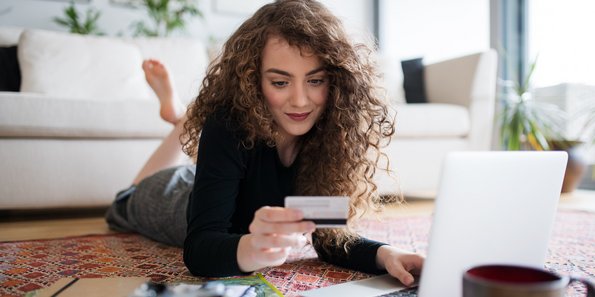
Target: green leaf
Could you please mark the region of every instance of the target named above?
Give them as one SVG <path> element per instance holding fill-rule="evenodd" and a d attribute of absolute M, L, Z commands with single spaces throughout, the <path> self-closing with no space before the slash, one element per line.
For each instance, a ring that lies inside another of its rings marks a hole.
<path fill-rule="evenodd" d="M 76 11 L 73 3 L 71 3 L 71 6 L 67 7 L 65 11 L 66 16 L 70 19 L 73 20 L 78 23 L 78 15 L 77 11 Z"/>
<path fill-rule="evenodd" d="M 150 30 L 141 30 L 135 29 L 135 33 L 144 34 L 154 33 L 159 36 L 167 36 L 172 32 L 179 30 L 184 30 L 187 24 L 187 20 L 193 17 L 203 17 L 202 13 L 198 8 L 196 0 L 144 0 L 143 3 L 150 20 L 150 26 L 145 24 L 144 29 L 151 28 Z"/>
<path fill-rule="evenodd" d="M 100 16 L 100 12 L 92 8 L 88 9 L 86 12 L 84 20 L 81 20 L 81 14 L 76 9 L 74 2 L 71 2 L 71 4 L 63 10 L 64 16 L 63 18 L 56 17 L 52 20 L 59 25 L 63 26 L 68 28 L 71 33 L 84 34 L 103 34 L 98 28 L 97 23 Z"/>
<path fill-rule="evenodd" d="M 56 23 L 63 26 L 69 26 L 69 22 L 67 20 L 61 19 L 57 17 L 55 17 L 54 16 L 53 21 Z"/>
<path fill-rule="evenodd" d="M 537 62 L 537 56 L 531 64 L 530 63 L 529 71 L 526 76 L 521 86 L 521 91 L 522 89 L 523 93 L 528 91 L 530 87 L 530 80 L 534 72 Z"/>
<path fill-rule="evenodd" d="M 533 148 L 537 150 L 548 150 L 550 149 L 547 141 L 541 129 L 535 122 L 531 122 L 531 129 L 529 133 L 537 143 L 536 144 L 532 144 Z"/>

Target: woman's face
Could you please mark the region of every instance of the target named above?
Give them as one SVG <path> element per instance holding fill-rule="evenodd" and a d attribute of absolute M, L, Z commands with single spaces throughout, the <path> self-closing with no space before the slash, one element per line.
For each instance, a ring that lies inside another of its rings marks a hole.
<path fill-rule="evenodd" d="M 269 37 L 263 51 L 261 73 L 262 80 L 261 85 L 266 102 L 281 136 L 290 139 L 306 134 L 314 125 L 324 111 L 328 93 L 328 82 L 325 70 L 319 58 L 310 52 L 289 45 L 284 39 L 276 37 Z"/>

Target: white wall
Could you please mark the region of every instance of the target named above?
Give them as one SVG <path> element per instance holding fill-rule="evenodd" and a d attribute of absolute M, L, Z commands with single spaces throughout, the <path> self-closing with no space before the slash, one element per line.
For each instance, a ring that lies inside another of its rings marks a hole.
<path fill-rule="evenodd" d="M 452 0 L 448 1 L 434 0 L 380 0 L 380 18 L 382 22 L 380 30 L 381 49 L 387 57 L 403 59 L 422 57 L 427 62 L 444 59 L 484 50 L 489 49 L 489 0 Z"/>
<path fill-rule="evenodd" d="M 321 0 L 331 11 L 341 19 L 348 33 L 358 40 L 373 38 L 373 1 L 369 0 Z"/>
<path fill-rule="evenodd" d="M 271 2 L 266 0 L 227 0 L 199 0 L 199 6 L 205 16 L 204 20 L 196 19 L 187 26 L 187 35 L 199 38 L 206 41 L 212 38 L 220 41 L 225 39 L 248 17 L 259 7 L 264 3 Z M 63 9 L 69 5 L 69 1 L 33 0 L 0 0 L 0 26 L 12 26 L 63 31 L 67 30 L 53 22 L 51 18 L 63 15 Z M 146 18 L 144 11 L 113 4 L 111 0 L 91 0 L 89 4 L 75 4 L 80 12 L 90 7 L 100 10 L 102 14 L 99 20 L 99 26 L 109 35 L 121 34 L 127 36 L 131 34 L 130 24 L 134 21 Z M 322 0 L 334 13 L 342 19 L 348 31 L 355 36 L 359 36 L 372 28 L 372 1 L 366 0 Z M 244 13 L 220 11 L 221 5 L 227 3 L 236 4 L 235 10 L 241 5 Z"/>

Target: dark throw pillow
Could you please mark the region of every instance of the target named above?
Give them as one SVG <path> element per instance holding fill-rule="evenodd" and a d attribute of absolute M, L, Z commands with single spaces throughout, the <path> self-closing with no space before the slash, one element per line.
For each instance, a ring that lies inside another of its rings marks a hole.
<path fill-rule="evenodd" d="M 0 91 L 7 91 L 18 92 L 20 89 L 21 79 L 21 75 L 17 57 L 17 46 L 4 47 L 0 47 Z"/>
<path fill-rule="evenodd" d="M 424 74 L 423 58 L 419 58 L 415 59 L 407 60 L 400 62 L 403 70 L 403 85 L 405 93 L 405 98 L 407 103 L 427 103 L 427 99 L 425 91 Z"/>

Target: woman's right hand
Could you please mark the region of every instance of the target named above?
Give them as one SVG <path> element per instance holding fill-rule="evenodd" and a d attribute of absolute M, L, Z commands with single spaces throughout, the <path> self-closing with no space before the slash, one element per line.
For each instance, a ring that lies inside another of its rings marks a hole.
<path fill-rule="evenodd" d="M 237 257 L 239 268 L 245 272 L 249 272 L 271 266 L 277 266 L 283 264 L 287 258 L 292 247 L 297 248 L 303 247 L 307 242 L 304 234 L 315 231 L 315 223 L 308 221 L 302 221 L 303 217 L 303 213 L 299 210 L 280 207 L 274 207 L 264 206 L 256 211 L 252 222 L 249 227 L 250 233 L 242 236 L 239 242 L 237 253 Z"/>

